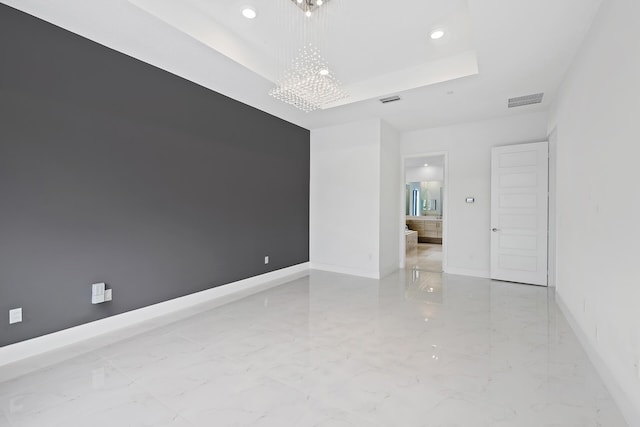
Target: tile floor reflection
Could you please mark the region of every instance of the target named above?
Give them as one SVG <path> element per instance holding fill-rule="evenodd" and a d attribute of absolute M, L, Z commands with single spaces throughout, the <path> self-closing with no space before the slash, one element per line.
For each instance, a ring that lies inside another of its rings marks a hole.
<path fill-rule="evenodd" d="M 626 426 L 625 422 L 553 300 L 552 290 L 414 270 L 404 270 L 378 280 L 314 271 L 311 275 L 219 307 L 202 307 L 185 318 L 171 318 L 123 331 L 54 353 L 0 369 L 0 427 L 91 426 L 388 426 L 416 427 L 491 426 L 561 426 L 565 427 Z"/>
<path fill-rule="evenodd" d="M 418 243 L 417 247 L 407 250 L 405 263 L 407 268 L 412 269 L 416 269 L 435 272 L 443 272 L 442 263 L 442 244 L 422 243 Z"/>

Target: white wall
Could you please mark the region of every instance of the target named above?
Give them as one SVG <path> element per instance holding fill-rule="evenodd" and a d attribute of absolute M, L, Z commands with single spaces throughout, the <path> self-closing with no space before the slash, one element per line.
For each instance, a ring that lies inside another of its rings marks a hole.
<path fill-rule="evenodd" d="M 409 168 L 405 169 L 405 181 L 408 183 L 412 182 L 439 181 L 444 181 L 444 168 L 441 166 L 428 166 L 430 167 L 425 167 Z"/>
<path fill-rule="evenodd" d="M 400 249 L 400 238 L 405 238 L 402 232 L 403 228 L 400 206 L 403 202 L 404 194 L 399 185 L 402 181 L 400 157 L 400 135 L 393 127 L 382 121 L 380 143 L 381 147 L 380 168 L 381 172 L 380 193 L 380 243 L 379 268 L 381 277 L 385 276 L 398 268 L 400 263 L 399 253 Z"/>
<path fill-rule="evenodd" d="M 451 273 L 485 277 L 489 276 L 490 260 L 490 204 L 491 148 L 494 146 L 547 140 L 547 113 L 534 113 L 506 117 L 490 120 L 408 132 L 402 135 L 402 155 L 407 156 L 437 152 L 448 152 L 448 158 L 447 207 L 447 249 L 446 272 Z M 464 203 L 467 196 L 475 197 L 476 201 L 473 205 Z"/>
<path fill-rule="evenodd" d="M 631 425 L 640 426 L 640 276 L 638 272 L 640 233 L 640 199 L 637 194 L 640 183 L 640 107 L 640 56 L 638 45 L 640 38 L 640 2 L 636 0 L 609 0 L 604 2 L 594 23 L 563 84 L 549 129 L 557 129 L 557 295 L 582 338 Z"/>
<path fill-rule="evenodd" d="M 379 235 L 381 191 L 380 146 L 381 120 L 375 119 L 318 129 L 311 132 L 310 199 L 310 258 L 311 268 L 321 269 L 369 277 L 379 277 L 380 240 Z"/>
<path fill-rule="evenodd" d="M 363 121 L 319 129 L 311 131 L 310 222 L 310 262 L 312 268 L 376 278 L 387 275 L 399 267 L 401 212 L 399 207 L 404 193 L 400 193 L 401 174 L 400 169 L 400 135 L 392 127 L 378 119 Z"/>

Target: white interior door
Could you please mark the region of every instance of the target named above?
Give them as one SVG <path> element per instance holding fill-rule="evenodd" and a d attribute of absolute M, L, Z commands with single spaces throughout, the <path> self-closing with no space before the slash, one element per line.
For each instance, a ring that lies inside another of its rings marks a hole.
<path fill-rule="evenodd" d="M 548 142 L 535 143 L 498 147 L 492 148 L 491 210 L 491 279 L 547 286 L 548 214 Z"/>

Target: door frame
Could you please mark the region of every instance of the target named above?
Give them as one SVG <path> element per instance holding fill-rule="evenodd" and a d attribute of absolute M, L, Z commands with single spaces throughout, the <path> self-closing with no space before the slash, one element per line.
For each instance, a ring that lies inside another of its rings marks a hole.
<path fill-rule="evenodd" d="M 442 225 L 442 264 L 443 272 L 447 274 L 448 266 L 448 221 L 449 213 L 448 209 L 449 201 L 449 155 L 448 151 L 433 151 L 422 153 L 402 155 L 400 161 L 401 178 L 400 187 L 400 197 L 399 204 L 400 210 L 399 237 L 400 239 L 399 268 L 403 270 L 406 266 L 406 249 L 405 226 L 406 222 L 405 217 L 406 199 L 405 201 L 406 159 L 425 157 L 433 157 L 444 156 L 443 166 L 444 183 L 442 213 L 443 220 Z"/>

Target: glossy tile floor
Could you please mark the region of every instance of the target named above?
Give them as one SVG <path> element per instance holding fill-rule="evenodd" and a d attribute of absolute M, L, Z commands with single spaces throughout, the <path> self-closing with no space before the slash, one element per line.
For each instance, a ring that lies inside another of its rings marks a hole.
<path fill-rule="evenodd" d="M 201 307 L 181 320 L 176 317 L 97 339 L 63 351 L 0 369 L 0 427 L 99 426 L 443 426 L 510 426 L 616 427 L 626 425 L 547 289 L 405 269 L 380 281 L 320 272 L 218 307 Z"/>
<path fill-rule="evenodd" d="M 442 263 L 442 244 L 422 243 L 418 243 L 416 248 L 408 250 L 406 254 L 406 261 L 405 261 L 407 268 L 414 269 L 437 272 L 443 272 Z"/>

